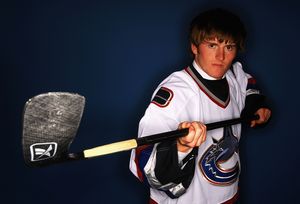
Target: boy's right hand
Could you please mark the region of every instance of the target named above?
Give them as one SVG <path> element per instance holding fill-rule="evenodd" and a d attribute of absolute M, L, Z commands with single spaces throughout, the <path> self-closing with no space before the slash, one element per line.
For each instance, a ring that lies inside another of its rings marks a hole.
<path fill-rule="evenodd" d="M 177 147 L 178 151 L 182 152 L 186 152 L 195 147 L 197 147 L 201 145 L 206 139 L 206 127 L 204 123 L 193 121 L 195 122 L 183 122 L 179 124 L 178 129 L 189 128 L 189 132 L 188 135 L 184 136 L 177 139 Z"/>

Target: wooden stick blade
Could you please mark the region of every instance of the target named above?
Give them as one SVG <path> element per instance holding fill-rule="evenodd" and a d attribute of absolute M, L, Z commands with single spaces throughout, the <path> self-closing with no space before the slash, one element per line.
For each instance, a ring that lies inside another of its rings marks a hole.
<path fill-rule="evenodd" d="M 90 158 L 94 157 L 101 156 L 118 152 L 130 150 L 135 148 L 138 146 L 137 143 L 136 139 L 129 139 L 131 140 L 120 141 L 122 142 L 117 142 L 101 146 L 86 150 L 83 151 L 85 159 L 86 158 Z"/>

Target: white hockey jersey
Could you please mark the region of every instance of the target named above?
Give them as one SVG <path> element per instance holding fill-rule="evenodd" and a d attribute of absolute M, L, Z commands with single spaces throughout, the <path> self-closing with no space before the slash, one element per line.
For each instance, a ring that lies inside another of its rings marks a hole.
<path fill-rule="evenodd" d="M 136 177 L 147 182 L 150 186 L 150 195 L 151 199 L 160 204 L 210 204 L 223 203 L 233 198 L 236 194 L 238 190 L 238 180 L 240 169 L 240 164 L 237 146 L 241 133 L 241 125 L 233 125 L 232 127 L 215 129 L 207 132 L 207 136 L 206 140 L 198 149 L 198 154 L 195 159 L 195 168 L 193 178 L 187 190 L 179 183 L 170 183 L 167 185 L 162 185 L 156 177 L 154 169 L 156 164 L 157 144 L 151 147 L 144 147 L 132 151 L 130 162 L 130 169 Z M 194 61 L 194 70 L 190 67 L 172 74 L 161 83 L 153 94 L 152 100 L 140 122 L 138 136 L 141 137 L 177 129 L 179 124 L 184 121 L 200 121 L 204 123 L 208 123 L 240 117 L 241 112 L 244 108 L 246 95 L 256 93 L 247 89 L 248 80 L 252 77 L 243 71 L 242 66 L 239 62 L 234 63 L 231 68 L 225 75 L 229 89 L 228 99 L 222 101 L 212 93 L 198 78 L 195 70 L 203 77 L 203 72 Z M 182 160 L 186 154 L 178 152 L 178 161 L 179 165 L 183 165 Z M 180 195 L 176 198 L 171 198 L 163 191 L 167 188 L 174 195 Z M 142 159 L 138 158 L 141 152 L 148 148 L 148 153 Z"/>

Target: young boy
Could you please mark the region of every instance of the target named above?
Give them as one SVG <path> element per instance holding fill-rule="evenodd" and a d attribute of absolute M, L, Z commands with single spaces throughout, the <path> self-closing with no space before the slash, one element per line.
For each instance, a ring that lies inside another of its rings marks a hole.
<path fill-rule="evenodd" d="M 240 170 L 240 163 L 238 151 L 238 143 L 241 132 L 241 125 L 235 125 L 214 130 L 207 132 L 204 124 L 224 120 L 257 114 L 260 119 L 251 121 L 251 127 L 267 123 L 272 113 L 265 103 L 265 98 L 256 87 L 256 81 L 244 71 L 240 62 L 233 63 L 238 51 L 244 50 L 246 32 L 244 26 L 238 17 L 227 10 L 219 9 L 212 9 L 199 14 L 191 23 L 190 36 L 191 50 L 194 56 L 192 64 L 183 70 L 173 73 L 160 84 L 153 95 L 152 100 L 139 124 L 139 137 L 182 128 L 190 128 L 187 136 L 171 141 L 163 142 L 153 145 L 140 147 L 132 152 L 130 164 L 130 168 L 134 175 L 150 186 L 150 203 L 171 204 L 234 203 L 238 200 L 238 181 Z"/>

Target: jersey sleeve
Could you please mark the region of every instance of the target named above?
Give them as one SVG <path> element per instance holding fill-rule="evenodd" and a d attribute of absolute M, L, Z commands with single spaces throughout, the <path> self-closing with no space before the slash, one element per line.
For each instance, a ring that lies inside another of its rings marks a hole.
<path fill-rule="evenodd" d="M 256 80 L 253 76 L 243 71 L 241 64 L 238 62 L 233 65 L 233 72 L 236 77 L 238 82 L 244 91 L 243 90 L 245 97 L 244 107 L 241 114 L 242 117 L 248 117 L 254 115 L 257 110 L 261 108 L 269 108 L 268 104 L 267 103 L 267 99 L 260 89 Z"/>
<path fill-rule="evenodd" d="M 130 166 L 131 171 L 143 182 L 151 187 L 165 192 L 170 197 L 174 198 L 178 197 L 184 193 L 188 187 L 194 175 L 196 150 L 191 151 L 180 160 L 178 158 L 177 144 L 176 140 L 172 140 L 153 145 L 140 147 L 132 151 Z M 139 137 L 160 133 L 177 129 L 180 122 L 188 120 L 189 113 L 186 109 L 190 102 L 195 96 L 193 92 L 185 83 L 176 77 L 172 77 L 160 85 L 155 92 L 143 118 L 141 120 L 139 126 Z"/>

